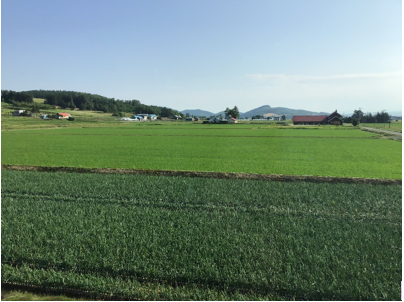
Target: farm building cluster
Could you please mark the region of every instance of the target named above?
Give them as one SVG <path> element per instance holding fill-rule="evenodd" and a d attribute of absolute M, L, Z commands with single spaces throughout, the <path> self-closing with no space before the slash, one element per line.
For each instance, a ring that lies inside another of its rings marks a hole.
<path fill-rule="evenodd" d="M 58 112 L 60 113 L 52 114 L 42 114 L 38 116 L 42 119 L 48 119 L 52 118 L 61 119 L 69 119 L 71 116 L 72 115 L 68 113 Z M 26 110 L 16 110 L 11 114 L 14 116 L 28 116 L 32 117 L 37 115 L 33 112 Z"/>
<path fill-rule="evenodd" d="M 153 114 L 137 114 L 129 118 L 127 117 L 121 118 L 121 121 L 152 121 L 157 120 L 157 115 Z"/>
<path fill-rule="evenodd" d="M 267 114 L 263 114 L 263 117 L 268 120 L 278 121 L 282 120 L 282 115 L 278 115 L 274 113 L 265 113 Z"/>

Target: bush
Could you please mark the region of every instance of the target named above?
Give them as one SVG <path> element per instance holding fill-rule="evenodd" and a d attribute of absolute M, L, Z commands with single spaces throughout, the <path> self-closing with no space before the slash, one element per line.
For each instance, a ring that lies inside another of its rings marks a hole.
<path fill-rule="evenodd" d="M 75 118 L 70 116 L 67 120 L 70 121 L 74 121 L 75 119 Z"/>
<path fill-rule="evenodd" d="M 359 125 L 359 119 L 358 118 L 354 118 L 352 121 L 352 125 L 355 126 Z"/>

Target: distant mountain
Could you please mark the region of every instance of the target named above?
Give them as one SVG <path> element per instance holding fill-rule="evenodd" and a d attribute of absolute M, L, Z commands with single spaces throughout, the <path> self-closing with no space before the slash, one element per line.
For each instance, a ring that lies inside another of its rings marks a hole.
<path fill-rule="evenodd" d="M 183 114 L 189 113 L 189 115 L 194 116 L 204 116 L 209 117 L 217 114 L 215 114 L 215 113 L 198 109 L 186 109 L 188 110 L 179 111 Z"/>
<path fill-rule="evenodd" d="M 240 117 L 246 117 L 250 118 L 256 115 L 263 115 L 269 113 L 273 113 L 279 115 L 284 115 L 289 119 L 293 117 L 293 115 L 328 115 L 331 113 L 321 112 L 316 112 L 298 109 L 291 109 L 284 107 L 272 107 L 268 105 L 265 105 L 251 110 L 247 112 L 243 113 L 240 114 Z"/>
<path fill-rule="evenodd" d="M 244 113 L 240 113 L 240 117 L 246 117 L 250 118 L 253 116 L 258 115 L 262 115 L 268 113 L 274 113 L 276 112 L 272 112 L 272 110 L 271 106 L 267 105 L 265 105 L 251 110 Z"/>
<path fill-rule="evenodd" d="M 240 117 L 245 118 L 251 118 L 256 115 L 263 115 L 269 113 L 273 113 L 279 115 L 285 115 L 287 119 L 291 119 L 295 115 L 328 115 L 331 113 L 323 112 L 316 112 L 298 109 L 291 109 L 284 107 L 272 107 L 268 105 L 265 105 L 260 107 L 253 109 L 244 113 L 240 113 Z M 179 111 L 183 114 L 189 113 L 192 116 L 205 116 L 207 117 L 212 116 L 216 116 L 222 114 L 224 117 L 224 111 L 216 113 L 211 112 L 199 109 L 186 109 L 188 110 Z"/>

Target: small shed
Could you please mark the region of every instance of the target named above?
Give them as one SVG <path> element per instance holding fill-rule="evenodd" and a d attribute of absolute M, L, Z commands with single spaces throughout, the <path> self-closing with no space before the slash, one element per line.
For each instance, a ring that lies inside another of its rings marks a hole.
<path fill-rule="evenodd" d="M 238 123 L 238 120 L 232 117 L 229 117 L 227 120 L 228 123 Z"/>
<path fill-rule="evenodd" d="M 19 116 L 27 110 L 17 110 L 13 112 L 12 115 L 15 116 Z"/>
<path fill-rule="evenodd" d="M 194 121 L 194 118 L 192 117 L 188 117 L 184 120 L 187 121 Z"/>

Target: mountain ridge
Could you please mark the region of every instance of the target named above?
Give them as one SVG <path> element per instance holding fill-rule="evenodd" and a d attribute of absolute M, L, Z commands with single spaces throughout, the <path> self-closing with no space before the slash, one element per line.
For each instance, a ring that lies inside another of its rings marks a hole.
<path fill-rule="evenodd" d="M 329 115 L 329 112 L 318 112 L 301 109 L 292 109 L 285 107 L 272 107 L 269 105 L 265 105 L 252 109 L 244 113 L 240 112 L 240 118 L 251 118 L 256 115 L 263 115 L 269 113 L 273 113 L 279 115 L 284 115 L 288 118 L 292 118 L 294 114 L 295 115 Z M 215 113 L 209 111 L 198 109 L 186 109 L 186 110 L 179 111 L 184 114 L 188 113 L 193 116 L 206 116 L 206 117 L 219 115 L 220 114 L 224 115 L 224 111 L 219 112 Z"/>

